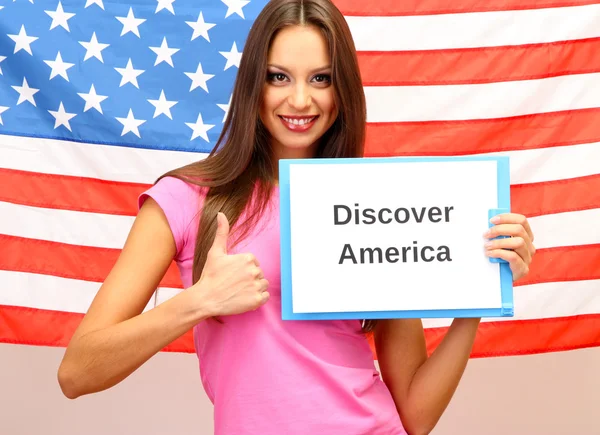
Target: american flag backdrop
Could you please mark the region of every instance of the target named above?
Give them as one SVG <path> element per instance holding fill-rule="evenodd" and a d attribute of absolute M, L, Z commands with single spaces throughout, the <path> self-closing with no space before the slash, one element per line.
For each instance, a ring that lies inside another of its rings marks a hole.
<path fill-rule="evenodd" d="M 140 0 L 130 3 L 102 0 L 5 0 L 0 5 L 0 342 L 52 346 L 65 346 L 119 253 L 136 213 L 136 197 L 165 171 L 202 158 L 213 148 L 228 108 L 233 83 L 248 30 L 267 0 Z M 501 154 L 511 157 L 511 186 L 512 210 L 527 215 L 535 232 L 537 252 L 529 277 L 515 284 L 515 317 L 507 320 L 486 319 L 481 323 L 472 357 L 552 352 L 600 345 L 600 2 L 581 0 L 335 0 L 348 20 L 357 47 L 368 105 L 367 156 L 418 156 Z M 147 309 L 174 295 L 182 287 L 175 265 L 171 267 Z M 439 343 L 451 319 L 425 321 L 429 350 Z M 194 352 L 190 332 L 167 347 L 165 351 Z"/>

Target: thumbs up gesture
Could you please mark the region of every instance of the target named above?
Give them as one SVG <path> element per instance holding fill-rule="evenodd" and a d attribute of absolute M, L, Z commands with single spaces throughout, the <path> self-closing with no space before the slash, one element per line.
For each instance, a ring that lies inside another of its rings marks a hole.
<path fill-rule="evenodd" d="M 247 253 L 243 254 L 229 255 L 227 251 L 227 243 L 229 235 L 229 223 L 224 213 L 218 213 L 216 235 L 212 246 L 208 253 L 206 262 L 201 276 L 198 282 L 194 285 L 211 315 L 215 317 L 220 316 L 239 314 L 256 309 L 266 303 L 270 296 L 267 290 L 269 282 L 265 279 L 258 261 L 253 254 Z"/>

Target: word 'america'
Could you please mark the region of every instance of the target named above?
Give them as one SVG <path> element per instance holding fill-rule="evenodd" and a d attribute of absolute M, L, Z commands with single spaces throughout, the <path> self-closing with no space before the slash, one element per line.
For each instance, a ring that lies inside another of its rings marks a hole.
<path fill-rule="evenodd" d="M 421 223 L 425 221 L 436 223 L 450 221 L 450 213 L 454 208 L 453 206 L 439 207 L 413 207 L 409 208 L 399 207 L 393 210 L 389 208 L 382 208 L 378 210 L 371 208 L 360 209 L 359 204 L 354 204 L 354 211 L 346 205 L 334 205 L 334 225 L 345 225 L 351 222 L 356 225 L 363 224 L 371 225 L 377 222 L 383 224 L 389 224 L 393 222 L 404 224 L 412 220 L 417 223 Z M 426 262 L 436 261 L 441 262 L 452 261 L 450 250 L 448 246 L 442 245 L 436 248 L 427 245 L 419 246 L 417 241 L 413 241 L 413 246 L 391 247 L 384 249 L 377 247 L 364 247 L 356 250 L 348 243 L 344 245 L 339 260 L 339 265 L 347 261 L 354 264 L 377 263 L 417 262 L 421 261 Z"/>

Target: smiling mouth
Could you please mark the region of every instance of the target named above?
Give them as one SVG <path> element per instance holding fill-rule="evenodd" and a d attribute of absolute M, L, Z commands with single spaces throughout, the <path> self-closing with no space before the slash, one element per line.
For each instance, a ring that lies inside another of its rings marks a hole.
<path fill-rule="evenodd" d="M 297 132 L 302 132 L 306 131 L 312 127 L 319 116 L 318 115 L 312 116 L 301 116 L 303 117 L 296 116 L 292 117 L 280 115 L 278 115 L 282 122 L 285 127 L 292 131 Z"/>

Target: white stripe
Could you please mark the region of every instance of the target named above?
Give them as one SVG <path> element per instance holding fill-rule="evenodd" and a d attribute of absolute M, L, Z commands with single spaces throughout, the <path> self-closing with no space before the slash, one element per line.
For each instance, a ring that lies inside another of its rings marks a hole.
<path fill-rule="evenodd" d="M 581 177 L 600 174 L 600 142 L 585 144 L 506 152 L 490 153 L 488 155 L 506 155 L 510 157 L 511 184 L 526 184 Z"/>
<path fill-rule="evenodd" d="M 600 37 L 600 4 L 583 6 L 502 11 L 390 17 L 346 17 L 358 51 L 399 51 L 468 48 L 531 44 Z"/>
<path fill-rule="evenodd" d="M 54 310 L 77 313 L 86 313 L 100 287 L 101 283 L 37 274 L 0 270 L 0 305 L 6 305 L 21 306 L 39 309 Z M 149 301 L 144 312 L 156 305 L 156 291 Z"/>
<path fill-rule="evenodd" d="M 3 202 L 0 202 L 0 216 L 3 216 L 0 232 L 8 235 L 76 245 L 121 249 L 133 223 L 135 217 L 93 213 L 89 213 L 55 209 L 32 207 Z"/>
<path fill-rule="evenodd" d="M 24 306 L 32 308 L 82 313 L 86 312 L 100 287 L 99 283 L 90 282 L 44 275 L 7 271 L 0 271 L 0 305 Z M 600 280 L 546 283 L 515 287 L 514 291 L 515 309 L 515 317 L 502 319 L 494 318 L 487 318 L 482 321 L 518 320 L 592 314 L 600 312 Z M 167 300 L 180 292 L 180 289 L 160 288 L 157 297 L 152 297 L 147 305 L 146 310 Z M 447 326 L 452 319 L 424 319 L 425 327 Z"/>
<path fill-rule="evenodd" d="M 0 167 L 19 170 L 44 173 L 97 178 L 107 180 L 143 183 L 151 183 L 160 175 L 172 169 L 205 157 L 205 154 L 145 150 L 122 147 L 103 147 L 80 143 L 42 139 L 6 136 L 0 135 L 0 150 L 2 154 L 0 161 Z M 511 184 L 524 184 L 587 176 L 600 173 L 600 142 L 595 143 L 504 152 L 488 153 L 492 155 L 510 155 Z M 87 154 L 89 158 L 80 158 Z"/>
<path fill-rule="evenodd" d="M 600 208 L 593 209 L 545 215 L 534 217 L 528 219 L 535 236 L 534 243 L 536 249 L 593 244 L 600 244 Z"/>
<path fill-rule="evenodd" d="M 600 72 L 587 74 L 569 75 L 532 80 L 510 81 L 480 84 L 417 86 L 390 86 L 364 87 L 367 104 L 367 122 L 404 122 L 427 121 L 444 121 L 500 118 L 550 112 L 594 108 L 600 107 Z"/>
<path fill-rule="evenodd" d="M 514 294 L 515 316 L 510 318 L 484 318 L 481 322 L 520 320 L 573 316 L 577 315 L 596 314 L 600 312 L 600 280 L 587 280 L 585 281 L 557 282 L 536 284 L 514 287 Z M 448 326 L 453 319 L 423 319 L 424 327 L 435 327 Z"/>
<path fill-rule="evenodd" d="M 152 183 L 162 174 L 173 169 L 204 158 L 206 154 L 199 153 L 161 150 L 141 149 L 137 148 L 80 143 L 68 141 L 14 136 L 0 135 L 0 168 L 14 169 L 51 174 L 58 174 L 127 182 Z"/>
<path fill-rule="evenodd" d="M 131 227 L 134 217 L 120 216 L 62 210 L 45 209 L 0 202 L 0 216 L 3 216 L 3 224 L 0 228 L 0 233 L 18 237 L 46 240 L 60 243 L 118 249 L 122 248 Z M 535 244 L 537 249 L 556 247 L 600 243 L 600 232 L 597 227 L 600 220 L 600 208 L 595 209 L 560 213 L 533 217 L 529 219 L 536 237 Z"/>

